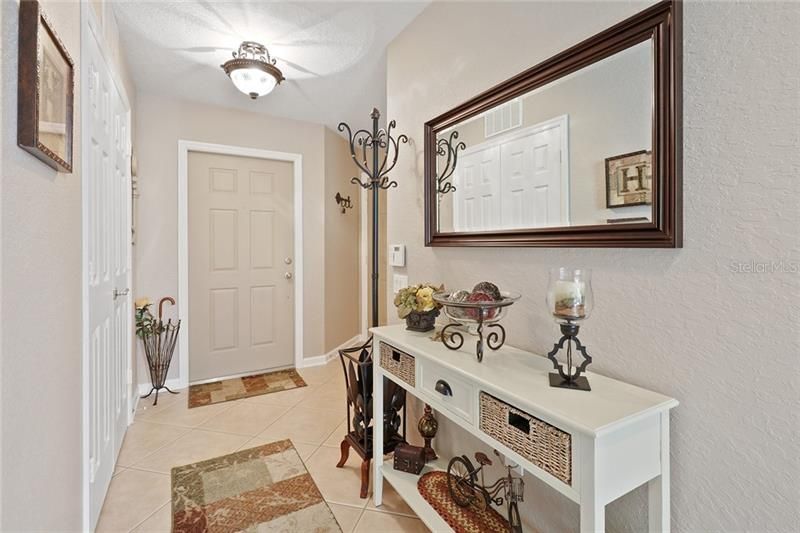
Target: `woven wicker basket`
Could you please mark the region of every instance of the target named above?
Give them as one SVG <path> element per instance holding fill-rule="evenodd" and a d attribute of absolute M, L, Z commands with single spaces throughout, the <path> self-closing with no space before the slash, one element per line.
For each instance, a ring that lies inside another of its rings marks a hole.
<path fill-rule="evenodd" d="M 480 392 L 480 428 L 483 432 L 501 442 L 542 469 L 570 486 L 572 479 L 571 462 L 571 435 L 484 392 Z"/>
<path fill-rule="evenodd" d="M 380 344 L 380 366 L 386 370 L 411 386 L 415 386 L 415 358 L 382 342 Z"/>

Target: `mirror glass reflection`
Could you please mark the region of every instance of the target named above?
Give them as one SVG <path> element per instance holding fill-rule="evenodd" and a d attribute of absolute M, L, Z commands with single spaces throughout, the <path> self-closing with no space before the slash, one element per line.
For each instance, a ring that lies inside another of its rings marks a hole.
<path fill-rule="evenodd" d="M 652 176 L 653 44 L 648 40 L 632 46 L 611 56 L 436 133 L 437 149 L 437 219 L 439 232 L 472 232 L 645 222 L 652 220 Z"/>

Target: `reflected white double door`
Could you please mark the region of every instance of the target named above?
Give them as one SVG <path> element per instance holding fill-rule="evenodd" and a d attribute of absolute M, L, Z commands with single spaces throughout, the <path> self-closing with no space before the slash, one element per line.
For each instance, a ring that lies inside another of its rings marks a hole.
<path fill-rule="evenodd" d="M 502 135 L 476 146 L 468 147 L 458 161 L 454 183 L 454 230 L 463 232 L 541 227 L 568 224 L 566 198 L 568 194 L 568 184 L 562 161 L 562 146 L 566 129 L 564 121 L 556 120 L 529 128 L 521 132 Z"/>

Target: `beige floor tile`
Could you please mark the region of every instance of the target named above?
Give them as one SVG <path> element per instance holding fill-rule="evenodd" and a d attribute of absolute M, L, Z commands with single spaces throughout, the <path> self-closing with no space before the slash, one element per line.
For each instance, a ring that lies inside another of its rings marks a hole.
<path fill-rule="evenodd" d="M 366 508 L 370 510 L 400 514 L 415 517 L 417 517 L 413 510 L 409 507 L 403 499 L 388 483 L 384 483 L 383 490 L 383 499 L 382 504 L 379 508 L 374 505 L 374 501 L 371 496 Z"/>
<path fill-rule="evenodd" d="M 170 500 L 170 477 L 167 475 L 128 469 L 113 477 L 109 489 L 104 506 L 101 512 L 97 528 L 98 533 L 106 532 L 129 531 Z"/>
<path fill-rule="evenodd" d="M 301 401 L 311 394 L 312 386 L 306 386 L 293 389 L 254 396 L 245 399 L 244 402 L 251 403 L 287 406 L 291 407 L 296 405 Z"/>
<path fill-rule="evenodd" d="M 180 402 L 186 402 L 188 394 L 186 389 L 176 390 L 177 394 L 170 394 L 166 392 L 162 394 L 159 394 L 158 404 L 154 406 L 153 403 L 153 396 L 146 398 L 140 398 L 137 405 L 136 412 L 137 415 L 141 413 L 163 410 L 170 406 Z"/>
<path fill-rule="evenodd" d="M 295 406 L 288 411 L 258 436 L 267 439 L 267 442 L 289 438 L 294 442 L 313 444 L 321 444 L 345 418 L 345 410 L 317 409 L 312 409 Z"/>
<path fill-rule="evenodd" d="M 353 453 L 343 468 L 335 468 L 340 458 L 340 454 L 338 449 L 327 447 L 320 447 L 306 463 L 308 470 L 326 501 L 363 508 L 367 504 L 367 499 L 361 499 L 359 495 L 361 482 L 360 471 L 361 459 Z"/>
<path fill-rule="evenodd" d="M 340 424 L 330 435 L 323 443 L 323 445 L 338 448 L 347 432 L 347 422 L 346 420 Z"/>
<path fill-rule="evenodd" d="M 170 533 L 172 528 L 171 503 L 167 503 L 134 529 L 132 533 Z"/>
<path fill-rule="evenodd" d="M 312 385 L 318 385 L 327 383 L 338 376 L 343 378 L 343 374 L 341 364 L 337 358 L 325 365 L 299 369 L 298 372 L 307 384 Z"/>
<path fill-rule="evenodd" d="M 298 443 L 293 442 L 293 445 L 297 451 L 301 458 L 304 463 L 308 461 L 313 454 L 318 448 L 318 446 L 304 443 L 296 442 Z"/>
<path fill-rule="evenodd" d="M 346 397 L 344 387 L 337 384 L 328 383 L 314 388 L 304 399 L 299 402 L 299 407 L 306 407 L 318 409 L 322 409 L 341 408 L 343 411 L 346 407 Z"/>
<path fill-rule="evenodd" d="M 410 517 L 379 512 L 371 510 L 365 510 L 358 522 L 354 531 L 357 533 L 373 533 L 378 532 L 385 533 L 394 532 L 417 533 L 426 533 L 430 531 L 419 519 Z"/>
<path fill-rule="evenodd" d="M 128 429 L 119 456 L 117 465 L 129 466 L 134 464 L 160 448 L 174 441 L 187 432 L 188 428 L 152 423 L 141 420 L 131 425 Z"/>
<path fill-rule="evenodd" d="M 364 509 L 332 503 L 328 503 L 329 506 L 341 528 L 344 533 L 352 533 Z"/>
<path fill-rule="evenodd" d="M 261 404 L 242 402 L 215 416 L 199 427 L 203 429 L 254 436 L 266 429 L 272 423 L 291 408 L 284 406 Z"/>
<path fill-rule="evenodd" d="M 117 475 L 125 470 L 127 470 L 123 467 L 119 466 L 115 466 L 114 473 L 113 471 L 112 477 Z"/>
<path fill-rule="evenodd" d="M 238 449 L 248 440 L 247 436 L 237 435 L 194 429 L 154 453 L 133 465 L 133 468 L 137 468 L 159 472 L 169 473 L 173 467 L 185 465 L 234 452 Z"/>
<path fill-rule="evenodd" d="M 145 413 L 140 419 L 144 421 L 188 427 L 196 427 L 204 423 L 213 417 L 233 407 L 237 402 L 226 402 L 189 409 L 184 397 L 184 401 L 176 403 L 167 407 L 162 411 L 158 411 L 147 414 Z"/>

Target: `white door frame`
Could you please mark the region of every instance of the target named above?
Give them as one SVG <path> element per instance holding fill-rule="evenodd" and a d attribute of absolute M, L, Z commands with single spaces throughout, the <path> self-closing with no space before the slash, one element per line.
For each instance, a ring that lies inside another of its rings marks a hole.
<path fill-rule="evenodd" d="M 293 166 L 294 198 L 294 344 L 294 361 L 296 369 L 303 366 L 303 250 L 302 155 L 298 153 L 281 152 L 245 147 L 209 143 L 185 140 L 178 140 L 178 275 L 179 279 L 178 296 L 178 315 L 182 323 L 178 338 L 179 356 L 179 389 L 189 386 L 189 325 L 188 232 L 188 160 L 189 152 L 199 152 L 292 162 Z"/>
<path fill-rule="evenodd" d="M 84 531 L 92 531 L 90 501 L 90 466 L 89 462 L 90 446 L 90 378 L 89 285 L 89 200 L 86 184 L 90 171 L 88 128 L 81 126 L 81 185 L 82 205 L 81 209 L 82 229 L 82 278 L 81 282 L 82 344 L 81 426 L 82 440 L 80 464 L 82 469 L 82 527 Z M 100 24 L 93 9 L 88 2 L 80 2 L 81 36 L 81 57 L 85 57 L 83 51 L 90 39 L 95 41 L 129 116 L 128 142 L 132 140 L 131 115 L 131 107 L 125 87 L 108 54 Z M 127 372 L 128 424 L 132 423 L 135 403 L 138 399 L 133 383 L 133 367 L 135 351 L 135 336 L 132 336 Z M 89 98 L 84 98 L 89 85 L 85 77 L 89 70 L 81 68 L 80 73 L 80 102 L 86 102 Z M 132 299 L 134 292 L 132 270 L 133 253 L 128 254 L 128 285 Z M 85 125 L 89 123 L 88 116 L 89 106 L 80 106 L 80 124 Z M 127 223 L 130 227 L 132 213 L 132 209 Z M 130 143 L 127 148 L 130 156 L 131 148 Z"/>

